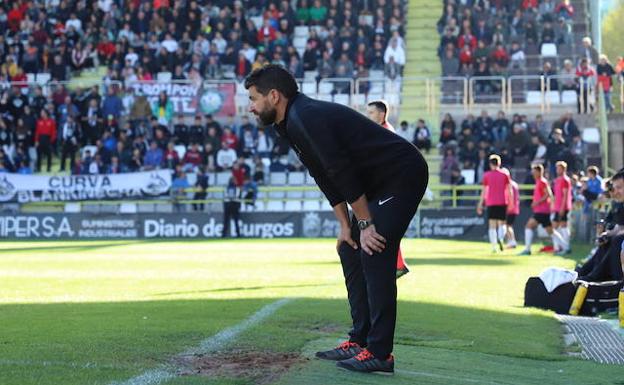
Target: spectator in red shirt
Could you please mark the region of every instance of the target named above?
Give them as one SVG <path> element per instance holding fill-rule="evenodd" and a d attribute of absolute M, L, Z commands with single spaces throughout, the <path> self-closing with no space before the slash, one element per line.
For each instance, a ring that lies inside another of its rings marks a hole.
<path fill-rule="evenodd" d="M 232 149 L 237 150 L 239 141 L 237 135 L 232 132 L 231 128 L 225 126 L 224 131 L 224 132 L 221 138 L 221 140 L 222 144 L 226 144 L 228 148 Z"/>
<path fill-rule="evenodd" d="M 502 67 L 506 67 L 509 62 L 509 56 L 504 47 L 502 43 L 497 43 L 496 46 L 495 50 L 491 53 L 491 57 L 493 61 Z"/>
<path fill-rule="evenodd" d="M 525 10 L 532 9 L 537 9 L 538 7 L 538 1 L 536 0 L 523 0 L 522 4 L 522 8 Z"/>
<path fill-rule="evenodd" d="M 275 28 L 272 27 L 270 23 L 270 19 L 266 18 L 265 17 L 263 26 L 260 27 L 257 34 L 257 39 L 260 43 L 266 39 L 270 42 L 271 42 L 276 39 L 276 32 Z"/>
<path fill-rule="evenodd" d="M 197 143 L 193 143 L 190 149 L 186 151 L 185 156 L 184 154 L 183 162 L 185 170 L 192 169 L 199 167 L 202 163 L 202 156 L 199 151 Z"/>
<path fill-rule="evenodd" d="M 112 42 L 111 43 L 105 35 L 101 42 L 97 46 L 97 51 L 98 57 L 101 63 L 104 63 L 108 65 L 111 64 L 113 56 L 115 52 L 115 46 Z"/>
<path fill-rule="evenodd" d="M 41 162 L 44 155 L 47 157 L 47 171 L 51 172 L 51 166 L 52 148 L 57 136 L 56 122 L 50 118 L 46 109 L 41 109 L 40 118 L 36 123 L 35 138 L 35 145 L 37 148 L 37 172 L 41 172 Z"/>
<path fill-rule="evenodd" d="M 234 179 L 236 186 L 240 187 L 243 185 L 246 174 L 245 168 L 241 166 L 244 164 L 243 160 L 240 158 L 233 164 L 232 169 L 232 175 Z"/>
<path fill-rule="evenodd" d="M 473 50 L 476 49 L 477 45 L 477 41 L 476 37 L 472 34 L 468 28 L 464 28 L 464 33 L 459 37 L 458 42 L 458 47 L 462 50 L 464 46 L 468 45 L 472 51 Z"/>
<path fill-rule="evenodd" d="M 179 155 L 175 148 L 174 142 L 170 142 L 167 144 L 167 148 L 164 155 L 164 161 L 167 168 L 171 169 L 175 169 L 175 168 L 179 162 Z"/>
<path fill-rule="evenodd" d="M 459 59 L 461 66 L 461 73 L 466 75 L 471 73 L 473 69 L 473 53 L 469 46 L 465 45 L 461 51 L 459 55 Z"/>
<path fill-rule="evenodd" d="M 20 3 L 16 1 L 13 5 L 13 8 L 9 12 L 7 16 L 7 20 L 9 29 L 13 32 L 17 32 L 19 30 L 21 21 L 24 19 L 24 12 L 20 8 Z"/>
<path fill-rule="evenodd" d="M 596 74 L 590 65 L 587 58 L 582 58 L 580 64 L 581 65 L 577 68 L 576 75 L 579 80 L 579 84 L 577 90 L 578 95 L 579 93 L 578 102 L 578 113 L 588 113 L 589 102 L 588 101 L 589 91 L 591 87 L 595 84 L 595 80 Z"/>
<path fill-rule="evenodd" d="M 609 112 L 613 112 L 613 106 L 611 102 L 611 88 L 613 83 L 612 76 L 615 75 L 615 71 L 613 67 L 609 61 L 607 56 L 603 54 L 604 55 L 600 55 L 599 63 L 596 68 L 598 84 L 602 85 L 603 91 L 604 93 L 606 106 Z"/>
<path fill-rule="evenodd" d="M 554 12 L 558 17 L 562 17 L 567 20 L 569 20 L 573 18 L 574 14 L 575 11 L 573 6 L 571 5 L 570 0 L 562 0 L 560 4 L 557 5 Z"/>

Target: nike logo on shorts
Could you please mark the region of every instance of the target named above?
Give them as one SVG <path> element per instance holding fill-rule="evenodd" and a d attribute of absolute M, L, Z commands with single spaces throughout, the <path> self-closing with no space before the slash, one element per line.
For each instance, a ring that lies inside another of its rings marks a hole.
<path fill-rule="evenodd" d="M 384 200 L 379 200 L 378 204 L 380 205 L 378 206 L 381 206 L 394 198 L 394 196 L 390 197 Z"/>

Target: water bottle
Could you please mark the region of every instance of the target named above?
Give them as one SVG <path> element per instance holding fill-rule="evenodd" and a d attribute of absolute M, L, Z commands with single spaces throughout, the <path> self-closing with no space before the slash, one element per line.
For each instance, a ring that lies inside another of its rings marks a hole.
<path fill-rule="evenodd" d="M 587 283 L 581 283 L 578 287 L 574 298 L 571 305 L 569 312 L 570 315 L 579 315 L 581 309 L 585 300 L 587 294 L 588 288 Z"/>

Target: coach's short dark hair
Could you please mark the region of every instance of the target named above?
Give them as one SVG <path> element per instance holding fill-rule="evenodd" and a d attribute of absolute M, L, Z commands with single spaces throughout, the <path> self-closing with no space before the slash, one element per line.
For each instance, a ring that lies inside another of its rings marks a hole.
<path fill-rule="evenodd" d="M 253 86 L 255 86 L 258 92 L 263 95 L 267 95 L 271 89 L 275 89 L 284 95 L 287 99 L 291 99 L 298 93 L 298 85 L 293 75 L 285 68 L 283 66 L 271 64 L 261 68 L 259 68 L 250 73 L 245 80 L 244 87 L 248 89 Z"/>
<path fill-rule="evenodd" d="M 610 181 L 612 182 L 619 179 L 624 179 L 624 169 L 620 169 L 616 174 L 611 177 Z"/>
<path fill-rule="evenodd" d="M 374 107 L 381 112 L 382 112 L 387 115 L 389 109 L 388 106 L 386 102 L 382 100 L 376 100 L 369 103 L 368 102 L 368 106 Z"/>

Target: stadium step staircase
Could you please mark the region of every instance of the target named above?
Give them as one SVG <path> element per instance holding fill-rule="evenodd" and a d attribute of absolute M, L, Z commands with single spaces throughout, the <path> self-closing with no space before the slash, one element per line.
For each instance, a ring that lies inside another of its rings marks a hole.
<path fill-rule="evenodd" d="M 422 118 L 427 122 L 435 143 L 439 135 L 439 118 L 440 112 L 436 109 L 428 112 L 426 98 L 426 85 L 424 81 L 410 80 L 409 77 L 433 77 L 440 76 L 440 64 L 437 55 L 439 40 L 436 24 L 442 13 L 442 2 L 432 2 L 428 0 L 409 0 L 406 24 L 406 53 L 407 61 L 404 70 L 404 80 L 402 92 L 402 103 L 400 113 L 400 121 L 405 120 L 414 125 L 417 119 Z M 429 167 L 430 176 L 429 185 L 431 186 L 440 184 L 440 167 L 442 158 L 434 146 L 429 154 L 425 154 Z"/>
<path fill-rule="evenodd" d="M 436 54 L 439 41 L 436 25 L 437 21 L 442 13 L 442 3 L 433 6 L 429 0 L 410 0 L 408 4 L 408 8 L 406 24 L 406 52 L 407 60 L 404 73 L 405 80 L 403 86 L 400 120 L 406 120 L 411 123 L 415 123 L 416 119 L 423 118 L 427 120 L 433 130 L 437 130 L 438 112 L 428 113 L 426 99 L 426 86 L 424 81 L 410 81 L 409 77 L 440 76 L 440 65 Z"/>

